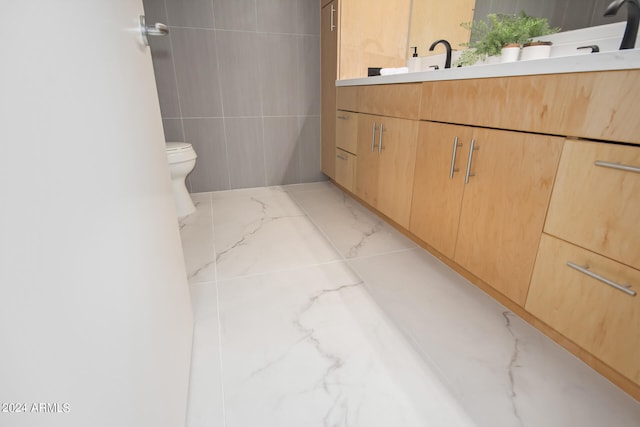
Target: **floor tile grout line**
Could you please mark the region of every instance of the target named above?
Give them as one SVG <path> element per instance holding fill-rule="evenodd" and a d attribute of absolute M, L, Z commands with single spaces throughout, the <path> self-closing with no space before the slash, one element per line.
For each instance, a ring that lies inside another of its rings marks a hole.
<path fill-rule="evenodd" d="M 235 276 L 223 278 L 219 280 L 219 283 L 223 285 L 227 282 L 243 279 L 258 277 L 266 275 L 281 273 L 286 272 L 292 272 L 305 269 L 317 267 L 330 265 L 344 262 L 344 259 L 336 259 L 317 263 L 315 263 L 300 265 L 293 267 L 265 271 L 244 275 Z"/>
<path fill-rule="evenodd" d="M 226 402 L 224 376 L 223 349 L 222 342 L 222 328 L 219 291 L 215 240 L 214 217 L 213 194 L 211 194 L 209 199 L 210 207 L 210 222 L 211 226 L 210 230 L 212 242 L 212 247 L 214 263 L 214 279 L 213 283 L 215 287 L 216 307 L 216 312 L 218 332 L 218 353 L 219 359 L 220 381 L 221 399 L 223 427 L 226 427 L 226 423 L 227 419 L 226 414 Z"/>
<path fill-rule="evenodd" d="M 300 208 L 304 212 L 308 218 L 328 242 L 336 249 L 342 260 L 357 277 L 362 283 L 363 287 L 375 302 L 376 300 L 368 287 L 366 282 L 357 268 L 353 265 L 353 261 L 361 259 L 370 259 L 376 257 L 412 251 L 417 252 L 417 249 L 423 249 L 416 245 L 415 247 L 395 250 L 390 252 L 359 257 L 349 258 L 345 258 L 319 224 L 317 224 L 309 213 L 299 202 L 293 194 L 289 193 L 292 199 Z M 425 363 L 430 369 L 434 369 L 441 382 L 452 395 L 456 396 L 456 400 L 461 404 L 461 398 L 456 391 L 451 379 L 446 376 L 443 370 L 428 353 L 423 350 L 414 337 L 404 332 L 392 319 L 380 305 L 376 302 L 378 306 L 387 317 L 398 329 L 407 341 L 420 355 L 426 359 Z M 467 408 L 463 406 L 466 412 Z"/>

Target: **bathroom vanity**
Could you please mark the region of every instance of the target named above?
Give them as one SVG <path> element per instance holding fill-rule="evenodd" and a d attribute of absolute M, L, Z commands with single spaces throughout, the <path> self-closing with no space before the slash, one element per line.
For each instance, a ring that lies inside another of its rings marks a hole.
<path fill-rule="evenodd" d="M 640 287 L 640 130 L 635 103 L 640 97 L 640 51 L 627 51 L 530 64 L 507 64 L 337 81 L 336 94 L 336 132 L 334 145 L 323 148 L 336 154 L 333 181 L 464 276 L 640 401 Z"/>

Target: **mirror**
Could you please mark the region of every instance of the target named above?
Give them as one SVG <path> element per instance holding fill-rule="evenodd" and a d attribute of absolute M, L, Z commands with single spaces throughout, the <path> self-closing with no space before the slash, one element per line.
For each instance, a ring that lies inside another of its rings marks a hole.
<path fill-rule="evenodd" d="M 465 49 L 459 45 L 468 41 L 469 33 L 459 26 L 463 22 L 469 22 L 475 19 L 483 19 L 488 13 L 498 13 L 509 14 L 518 13 L 523 10 L 529 15 L 548 18 L 551 27 L 560 27 L 562 32 L 582 28 L 613 23 L 626 20 L 626 11 L 622 11 L 617 16 L 604 18 L 603 12 L 612 0 L 450 0 L 446 2 L 434 0 L 413 0 L 409 37 L 409 46 L 418 46 L 418 56 L 426 56 L 431 53 L 427 51 L 432 42 L 443 38 L 449 40 L 454 49 Z M 409 49 L 408 58 L 413 51 Z"/>

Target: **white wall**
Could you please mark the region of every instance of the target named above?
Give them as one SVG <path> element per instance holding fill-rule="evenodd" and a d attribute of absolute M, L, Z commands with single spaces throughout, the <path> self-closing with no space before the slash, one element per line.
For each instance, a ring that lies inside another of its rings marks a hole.
<path fill-rule="evenodd" d="M 133 426 L 174 427 L 184 425 L 191 345 L 192 316 L 165 154 L 161 119 L 149 51 L 140 45 L 134 27 L 143 7 L 140 0 L 74 0 L 38 2 L 26 1 L 0 1 L 0 286 L 0 402 L 24 403 L 27 413 L 0 413 L 0 426 Z M 63 413 L 32 413 L 32 404 L 46 403 Z"/>

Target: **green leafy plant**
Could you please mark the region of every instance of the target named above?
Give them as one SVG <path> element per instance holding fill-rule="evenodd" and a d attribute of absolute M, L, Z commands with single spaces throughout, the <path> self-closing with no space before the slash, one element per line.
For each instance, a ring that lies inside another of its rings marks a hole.
<path fill-rule="evenodd" d="M 500 54 L 502 47 L 508 44 L 516 44 L 521 45 L 537 37 L 558 32 L 560 28 L 550 28 L 547 19 L 529 16 L 524 11 L 519 14 L 487 14 L 487 21 L 480 20 L 461 24 L 462 27 L 470 31 L 470 42 L 461 45 L 469 48 L 461 56 L 455 65 L 471 65 L 487 57 Z"/>

